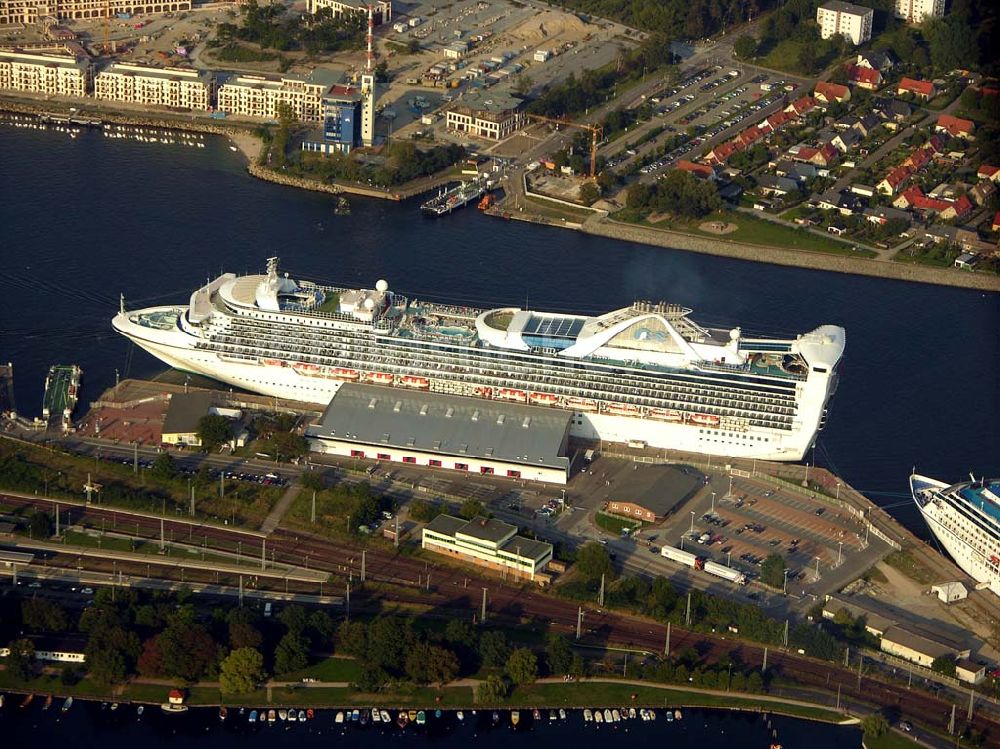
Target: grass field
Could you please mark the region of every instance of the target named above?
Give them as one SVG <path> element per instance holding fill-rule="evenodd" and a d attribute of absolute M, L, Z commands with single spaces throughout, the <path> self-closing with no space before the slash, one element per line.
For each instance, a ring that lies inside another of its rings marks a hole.
<path fill-rule="evenodd" d="M 864 742 L 867 749 L 917 749 L 922 746 L 914 740 L 892 731 L 890 731 L 880 737 L 876 738 L 865 737 Z"/>
<path fill-rule="evenodd" d="M 319 681 L 332 682 L 352 682 L 360 675 L 362 668 L 355 659 L 331 657 L 303 670 L 282 676 L 283 680 L 292 681 L 304 678 L 313 678 Z"/>
<path fill-rule="evenodd" d="M 933 572 L 915 559 L 909 551 L 897 551 L 887 555 L 883 561 L 915 581 L 922 584 L 929 584 L 933 582 L 935 578 Z"/>
<path fill-rule="evenodd" d="M 595 516 L 595 522 L 599 527 L 616 535 L 620 535 L 623 530 L 631 530 L 637 527 L 641 527 L 641 522 L 601 512 L 597 512 Z"/>

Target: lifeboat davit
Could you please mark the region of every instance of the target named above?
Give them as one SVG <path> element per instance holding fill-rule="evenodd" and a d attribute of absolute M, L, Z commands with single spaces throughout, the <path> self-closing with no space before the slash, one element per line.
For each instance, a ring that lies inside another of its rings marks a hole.
<path fill-rule="evenodd" d="M 334 379 L 347 380 L 358 380 L 360 375 L 358 371 L 356 370 L 344 368 L 335 368 L 330 371 L 330 377 Z"/>
<path fill-rule="evenodd" d="M 606 413 L 613 415 L 630 416 L 640 416 L 640 408 L 634 404 L 612 403 L 606 405 L 605 409 Z"/>
<path fill-rule="evenodd" d="M 476 387 L 474 390 L 474 395 L 485 398 L 493 398 L 493 389 L 490 387 Z"/>
<path fill-rule="evenodd" d="M 408 375 L 402 377 L 400 380 L 400 385 L 406 387 L 421 389 L 429 389 L 430 384 L 429 379 L 422 377 Z"/>
<path fill-rule="evenodd" d="M 321 369 L 321 366 L 311 363 L 299 362 L 292 365 L 293 370 L 294 370 L 300 374 L 314 376 L 318 375 Z"/>
<path fill-rule="evenodd" d="M 361 379 L 366 382 L 370 382 L 375 384 L 390 385 L 394 383 L 394 377 L 391 373 L 377 372 L 366 372 L 362 374 Z"/>
<path fill-rule="evenodd" d="M 683 415 L 681 412 L 669 409 L 655 408 L 650 408 L 648 414 L 650 418 L 672 422 L 683 422 Z"/>
<path fill-rule="evenodd" d="M 550 406 L 558 404 L 559 399 L 555 394 L 536 392 L 530 392 L 528 395 L 528 401 L 533 404 Z"/>
<path fill-rule="evenodd" d="M 285 366 L 285 362 L 283 360 L 270 358 L 265 358 L 261 360 L 265 366 L 274 366 L 281 367 Z"/>
<path fill-rule="evenodd" d="M 690 415 L 689 420 L 692 424 L 714 427 L 718 427 L 720 423 L 720 417 L 715 415 L 697 413 Z"/>
<path fill-rule="evenodd" d="M 527 394 L 525 391 L 508 388 L 501 388 L 497 393 L 497 398 L 499 399 L 519 402 L 524 403 L 527 399 Z"/>
<path fill-rule="evenodd" d="M 598 411 L 598 404 L 595 400 L 575 397 L 566 398 L 565 405 L 568 407 L 578 411 L 589 412 Z"/>

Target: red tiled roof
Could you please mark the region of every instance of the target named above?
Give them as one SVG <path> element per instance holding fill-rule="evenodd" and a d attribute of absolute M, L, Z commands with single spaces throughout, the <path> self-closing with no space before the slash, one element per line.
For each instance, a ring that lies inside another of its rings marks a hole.
<path fill-rule="evenodd" d="M 881 74 L 879 70 L 853 65 L 847 65 L 848 77 L 852 82 L 874 86 L 878 86 L 881 81 Z"/>
<path fill-rule="evenodd" d="M 814 91 L 816 98 L 825 100 L 828 102 L 837 101 L 841 101 L 850 95 L 847 86 L 835 83 L 821 81 L 816 84 Z"/>
<path fill-rule="evenodd" d="M 977 172 L 977 176 L 984 178 L 992 178 L 1000 169 L 1000 167 L 986 164 L 981 164 Z"/>
<path fill-rule="evenodd" d="M 799 161 L 811 161 L 819 152 L 819 150 L 811 147 L 804 147 L 799 149 L 797 153 L 792 155 L 792 158 Z"/>
<path fill-rule="evenodd" d="M 898 85 L 897 90 L 902 91 L 907 91 L 919 94 L 924 96 L 929 97 L 934 93 L 934 85 L 932 81 L 919 80 L 905 77 L 903 77 Z"/>
<path fill-rule="evenodd" d="M 693 162 L 686 160 L 679 160 L 674 168 L 691 173 L 697 176 L 707 178 L 713 176 L 715 173 L 714 169 L 710 166 Z"/>
<path fill-rule="evenodd" d="M 906 165 L 900 165 L 889 172 L 884 179 L 889 184 L 892 189 L 894 189 L 904 182 L 912 173 L 912 169 Z"/>
<path fill-rule="evenodd" d="M 970 120 L 960 118 L 945 114 L 940 114 L 935 128 L 944 130 L 953 136 L 967 135 L 972 133 L 975 128 L 974 123 Z"/>
<path fill-rule="evenodd" d="M 997 231 L 1000 226 L 1000 210 L 995 215 L 992 223 L 992 227 L 991 227 L 993 231 Z"/>
<path fill-rule="evenodd" d="M 709 153 L 708 158 L 722 164 L 734 153 L 743 149 L 742 145 L 737 141 L 730 141 L 718 145 Z"/>
<path fill-rule="evenodd" d="M 799 117 L 817 107 L 817 100 L 809 95 L 804 95 L 795 101 L 786 108 L 786 111 L 793 110 Z"/>
<path fill-rule="evenodd" d="M 963 216 L 973 209 L 973 204 L 967 195 L 963 195 L 951 204 L 955 211 L 957 217 Z"/>

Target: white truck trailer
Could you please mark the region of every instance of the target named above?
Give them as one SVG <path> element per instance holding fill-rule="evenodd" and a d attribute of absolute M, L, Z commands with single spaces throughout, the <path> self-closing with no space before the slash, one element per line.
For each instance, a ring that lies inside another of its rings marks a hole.
<path fill-rule="evenodd" d="M 713 561 L 707 561 L 704 566 L 704 570 L 708 573 L 722 578 L 739 585 L 743 585 L 747 582 L 745 574 L 738 570 L 718 563 Z"/>

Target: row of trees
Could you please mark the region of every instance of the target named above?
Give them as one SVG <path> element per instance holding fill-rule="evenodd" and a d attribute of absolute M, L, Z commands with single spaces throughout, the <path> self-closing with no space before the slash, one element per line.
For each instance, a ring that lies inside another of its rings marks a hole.
<path fill-rule="evenodd" d="M 286 15 L 286 7 L 280 4 L 273 4 L 262 7 L 255 0 L 251 0 L 242 7 L 242 22 L 239 26 L 229 23 L 222 23 L 217 26 L 215 44 L 229 49 L 237 40 L 257 44 L 262 49 L 286 50 L 301 49 L 311 54 L 357 49 L 361 49 L 364 45 L 366 22 L 364 15 L 359 13 L 345 13 L 335 17 L 330 8 L 319 9 L 314 16 L 293 18 Z"/>
<path fill-rule="evenodd" d="M 362 163 L 349 155 L 335 154 L 324 156 L 313 154 L 304 154 L 294 169 L 303 174 L 329 181 L 339 179 L 385 187 L 402 184 L 410 180 L 439 172 L 461 161 L 466 155 L 464 147 L 456 144 L 440 145 L 427 150 L 418 149 L 413 142 L 399 141 L 389 144 L 381 164 Z"/>
<path fill-rule="evenodd" d="M 722 203 L 714 182 L 710 180 L 701 180 L 686 172 L 678 170 L 670 170 L 664 177 L 652 184 L 637 182 L 629 187 L 626 196 L 626 209 L 636 216 L 643 216 L 653 213 L 663 213 L 680 218 L 700 218 L 720 208 Z"/>

